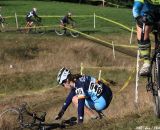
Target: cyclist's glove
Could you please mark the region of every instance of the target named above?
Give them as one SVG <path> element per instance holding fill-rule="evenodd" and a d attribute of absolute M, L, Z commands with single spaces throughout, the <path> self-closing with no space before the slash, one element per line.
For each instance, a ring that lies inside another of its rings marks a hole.
<path fill-rule="evenodd" d="M 64 114 L 64 110 L 61 110 L 55 118 L 55 120 L 57 120 L 61 119 Z"/>

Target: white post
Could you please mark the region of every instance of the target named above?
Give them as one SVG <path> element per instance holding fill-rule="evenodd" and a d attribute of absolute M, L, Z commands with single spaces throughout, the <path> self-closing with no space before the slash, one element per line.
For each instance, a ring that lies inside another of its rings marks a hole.
<path fill-rule="evenodd" d="M 103 7 L 104 7 L 105 1 L 106 0 L 103 0 L 102 3 L 103 3 Z"/>
<path fill-rule="evenodd" d="M 115 50 L 114 45 L 112 40 L 113 52 L 113 56 L 115 60 Z"/>
<path fill-rule="evenodd" d="M 83 68 L 83 63 L 81 63 L 81 65 L 80 74 L 83 75 L 83 71 L 84 67 Z"/>
<path fill-rule="evenodd" d="M 17 30 L 19 28 L 18 23 L 17 14 L 15 12 L 15 16 L 16 24 Z"/>
<path fill-rule="evenodd" d="M 95 21 L 96 23 L 95 19 L 96 19 L 95 11 L 94 13 L 94 29 L 96 28 Z"/>
<path fill-rule="evenodd" d="M 139 49 L 137 52 L 137 62 L 136 75 L 136 81 L 135 94 L 135 103 L 138 103 L 138 87 L 139 83 L 138 85 L 139 77 L 139 56 L 140 58 L 139 53 Z"/>
<path fill-rule="evenodd" d="M 130 44 L 132 44 L 132 40 L 133 34 L 133 27 L 132 27 L 130 39 Z"/>
<path fill-rule="evenodd" d="M 100 81 L 101 79 L 101 71 L 100 69 L 99 74 L 98 80 Z"/>

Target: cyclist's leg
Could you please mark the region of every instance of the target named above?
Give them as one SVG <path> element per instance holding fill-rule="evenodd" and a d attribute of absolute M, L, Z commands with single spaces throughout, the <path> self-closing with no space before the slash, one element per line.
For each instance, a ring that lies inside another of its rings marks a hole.
<path fill-rule="evenodd" d="M 107 100 L 103 97 L 101 96 L 100 98 L 95 101 L 93 101 L 90 99 L 86 99 L 85 101 L 85 105 L 92 110 L 93 110 L 99 115 L 95 117 L 98 118 L 100 119 L 104 117 L 104 113 L 103 115 L 102 110 L 103 110 L 108 107 L 108 106 L 110 102 L 111 101 L 107 102 Z"/>
<path fill-rule="evenodd" d="M 145 27 L 145 31 L 144 40 L 141 40 L 141 33 L 142 29 L 138 26 L 137 27 L 137 32 L 138 46 L 140 54 L 140 56 L 143 60 L 144 63 L 140 71 L 140 75 L 144 75 L 144 76 L 149 74 L 150 60 L 151 44 L 150 45 L 149 33 L 151 32 L 152 28 L 151 26 L 147 26 Z"/>
<path fill-rule="evenodd" d="M 141 58 L 143 59 L 144 63 L 140 71 L 140 75 L 143 76 L 147 76 L 149 74 L 150 64 L 150 54 L 151 46 L 150 42 L 149 35 L 152 30 L 152 26 L 149 24 L 145 25 L 145 30 L 143 40 L 142 37 L 142 31 L 143 23 L 138 23 L 137 21 L 137 34 L 138 46 Z M 141 16 L 144 16 L 150 14 L 150 11 L 152 11 L 152 9 L 148 4 L 144 4 L 144 6 L 141 12 Z"/>
<path fill-rule="evenodd" d="M 93 118 L 96 118 L 97 117 L 93 110 L 90 108 L 86 106 L 84 108 L 85 115 L 86 113 L 89 117 Z M 75 95 L 72 99 L 72 101 L 75 107 L 77 108 L 78 106 L 78 97 L 76 96 Z"/>

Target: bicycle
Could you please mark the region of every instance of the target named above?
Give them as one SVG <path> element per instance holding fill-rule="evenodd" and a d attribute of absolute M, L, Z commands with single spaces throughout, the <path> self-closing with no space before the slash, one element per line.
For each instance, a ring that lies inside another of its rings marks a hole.
<path fill-rule="evenodd" d="M 16 107 L 10 108 L 6 110 L 0 114 L 0 129 L 3 130 L 20 130 L 27 129 L 34 130 L 32 129 L 41 130 L 50 130 L 58 128 L 66 128 L 68 126 L 72 126 L 77 124 L 76 122 L 77 118 L 76 117 L 72 117 L 67 120 L 63 120 L 59 123 L 45 123 L 46 112 L 30 112 L 27 108 L 27 104 L 25 103 L 21 105 L 17 109 Z"/>
<path fill-rule="evenodd" d="M 78 37 L 79 35 L 80 34 L 76 31 L 73 30 L 77 30 L 76 27 L 76 25 L 74 21 L 73 23 L 64 25 L 61 25 L 61 24 L 55 28 L 55 33 L 58 35 L 62 36 L 63 35 L 67 35 L 67 30 L 71 36 L 74 37 Z"/>
<path fill-rule="evenodd" d="M 148 82 L 146 86 L 147 91 L 151 91 L 151 92 L 153 96 L 154 108 L 154 112 L 156 116 L 156 117 L 160 118 L 160 21 L 155 23 L 154 22 L 153 31 L 152 31 L 154 35 L 154 42 L 155 44 L 153 52 L 152 50 L 151 62 L 150 73 L 147 77 L 147 80 Z M 143 24 L 142 32 L 141 37 L 142 38 L 144 38 L 145 24 Z"/>
<path fill-rule="evenodd" d="M 42 23 L 42 20 L 39 16 L 37 19 L 36 17 L 33 21 L 33 24 L 30 26 L 27 22 L 25 26 L 26 27 L 20 27 L 19 30 L 20 32 L 28 34 L 29 33 L 33 33 L 44 34 L 46 32 L 46 28 L 44 27 Z"/>

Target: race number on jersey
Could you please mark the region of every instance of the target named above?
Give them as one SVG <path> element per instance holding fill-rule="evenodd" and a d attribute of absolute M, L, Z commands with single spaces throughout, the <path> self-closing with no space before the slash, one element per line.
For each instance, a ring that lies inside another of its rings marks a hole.
<path fill-rule="evenodd" d="M 102 85 L 99 84 L 94 81 L 91 81 L 89 87 L 89 92 L 92 93 L 97 96 L 100 96 L 103 90 Z"/>

